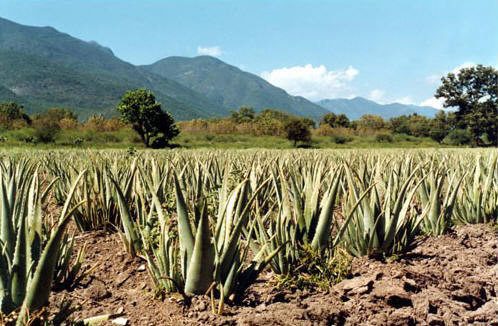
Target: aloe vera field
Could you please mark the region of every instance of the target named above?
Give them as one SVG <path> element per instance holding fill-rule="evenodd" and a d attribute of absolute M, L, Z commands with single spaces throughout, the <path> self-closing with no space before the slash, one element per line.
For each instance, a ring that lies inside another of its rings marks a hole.
<path fill-rule="evenodd" d="M 0 153 L 0 324 L 11 325 L 313 325 L 416 325 L 498 324 L 497 272 L 498 152 L 495 148 L 481 149 L 279 150 L 175 150 L 130 152 L 122 150 L 67 150 L 39 151 L 7 150 Z"/>

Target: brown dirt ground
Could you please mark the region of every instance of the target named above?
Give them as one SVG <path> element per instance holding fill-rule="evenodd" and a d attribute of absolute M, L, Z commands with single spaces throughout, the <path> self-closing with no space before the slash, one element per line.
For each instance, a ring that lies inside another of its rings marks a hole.
<path fill-rule="evenodd" d="M 101 232 L 86 233 L 78 238 L 79 243 L 87 243 L 87 260 L 89 264 L 98 263 L 97 269 L 73 290 L 55 293 L 50 299 L 52 312 L 63 297 L 82 307 L 71 316 L 77 320 L 103 314 L 117 314 L 128 320 L 128 325 L 356 325 L 498 325 L 498 231 L 492 231 L 489 225 L 458 226 L 455 231 L 443 236 L 426 238 L 415 249 L 394 261 L 386 262 L 364 259 L 354 259 L 351 277 L 334 286 L 328 292 L 291 290 L 277 290 L 270 274 L 265 274 L 249 291 L 243 303 L 237 306 L 226 306 L 224 316 L 214 315 L 211 311 L 210 300 L 206 297 L 193 298 L 191 306 L 185 306 L 178 296 L 171 296 L 162 301 L 155 298 L 145 267 L 145 262 L 139 258 L 132 260 L 125 254 L 118 235 Z"/>

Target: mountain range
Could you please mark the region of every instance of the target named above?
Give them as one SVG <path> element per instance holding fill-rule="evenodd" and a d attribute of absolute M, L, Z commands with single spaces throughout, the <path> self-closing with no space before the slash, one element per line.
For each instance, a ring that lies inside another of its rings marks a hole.
<path fill-rule="evenodd" d="M 398 103 L 382 104 L 360 97 L 356 97 L 352 99 L 344 99 L 340 98 L 334 99 L 325 99 L 317 102 L 317 104 L 336 114 L 345 114 L 351 120 L 358 120 L 363 114 L 374 114 L 379 115 L 386 119 L 402 115 L 406 115 L 417 114 L 433 118 L 439 111 L 433 107 L 410 105 Z"/>
<path fill-rule="evenodd" d="M 58 31 L 51 27 L 36 27 L 21 25 L 0 17 L 0 102 L 15 101 L 24 105 L 28 113 L 40 112 L 50 107 L 67 107 L 77 112 L 82 120 L 93 114 L 100 113 L 108 117 L 116 114 L 115 107 L 121 97 L 127 90 L 145 87 L 153 91 L 163 107 L 178 120 L 227 116 L 233 110 L 245 105 L 254 107 L 257 111 L 267 108 L 277 109 L 296 115 L 318 119 L 329 111 L 347 114 L 350 119 L 356 119 L 364 113 L 374 113 L 387 117 L 413 112 L 430 112 L 429 108 L 408 107 L 398 104 L 385 108 L 374 102 L 359 98 L 326 100 L 314 103 L 302 97 L 291 95 L 256 75 L 243 71 L 216 58 L 205 56 L 191 58 L 183 57 L 168 57 L 150 65 L 136 66 L 115 56 L 112 50 L 93 41 L 87 42 Z"/>

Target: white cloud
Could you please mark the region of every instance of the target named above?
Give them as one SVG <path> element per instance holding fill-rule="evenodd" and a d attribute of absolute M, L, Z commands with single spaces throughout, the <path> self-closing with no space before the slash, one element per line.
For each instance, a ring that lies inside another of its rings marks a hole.
<path fill-rule="evenodd" d="M 384 104 L 385 102 L 384 100 L 385 90 L 379 89 L 373 89 L 369 94 L 368 98 L 378 103 Z"/>
<path fill-rule="evenodd" d="M 198 46 L 197 51 L 198 54 L 201 55 L 207 55 L 211 56 L 216 57 L 220 56 L 223 52 L 219 46 L 206 47 Z"/>
<path fill-rule="evenodd" d="M 398 103 L 407 105 L 411 105 L 415 104 L 415 103 L 410 96 L 407 96 L 400 98 L 393 101 L 393 103 Z"/>
<path fill-rule="evenodd" d="M 434 97 L 427 99 L 426 100 L 421 102 L 420 105 L 421 106 L 430 106 L 439 109 L 444 109 L 443 105 L 444 103 L 444 99 L 440 98 L 441 99 L 437 99 Z"/>
<path fill-rule="evenodd" d="M 393 100 L 390 100 L 386 98 L 386 91 L 382 89 L 375 89 L 371 91 L 370 91 L 368 96 L 368 100 L 369 99 L 376 102 L 380 104 L 387 104 L 398 103 L 408 105 L 416 104 L 410 96 L 407 96 Z"/>
<path fill-rule="evenodd" d="M 313 101 L 328 98 L 332 98 L 342 96 L 350 96 L 352 92 L 349 83 L 353 81 L 359 71 L 351 66 L 345 69 L 339 70 L 328 70 L 326 66 L 320 65 L 315 67 L 311 64 L 307 64 L 303 66 L 286 67 L 263 72 L 261 73 L 261 77 L 265 79 L 272 84 L 285 90 L 291 94 L 305 97 Z"/>

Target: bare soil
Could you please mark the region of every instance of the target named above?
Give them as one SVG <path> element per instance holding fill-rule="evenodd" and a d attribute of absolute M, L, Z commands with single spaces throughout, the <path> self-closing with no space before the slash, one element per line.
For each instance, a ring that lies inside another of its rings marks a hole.
<path fill-rule="evenodd" d="M 349 278 L 334 286 L 328 292 L 295 290 L 278 290 L 270 273 L 263 275 L 259 281 L 250 288 L 242 304 L 234 306 L 227 305 L 222 316 L 212 314 L 209 297 L 195 297 L 189 306 L 185 305 L 179 296 L 172 295 L 161 301 L 155 296 L 145 267 L 146 263 L 139 258 L 131 259 L 125 254 L 118 235 L 101 232 L 86 233 L 78 238 L 79 243 L 87 243 L 87 262 L 91 264 L 98 263 L 97 269 L 76 288 L 55 293 L 51 298 L 51 309 L 56 310 L 57 304 L 65 298 L 82 307 L 71 316 L 77 320 L 99 315 L 114 314 L 113 318 L 121 317 L 126 319 L 128 325 L 356 325 L 498 325 L 498 232 L 487 225 L 460 226 L 447 235 L 426 238 L 412 251 L 386 263 L 369 259 L 354 259 L 352 273 Z"/>

